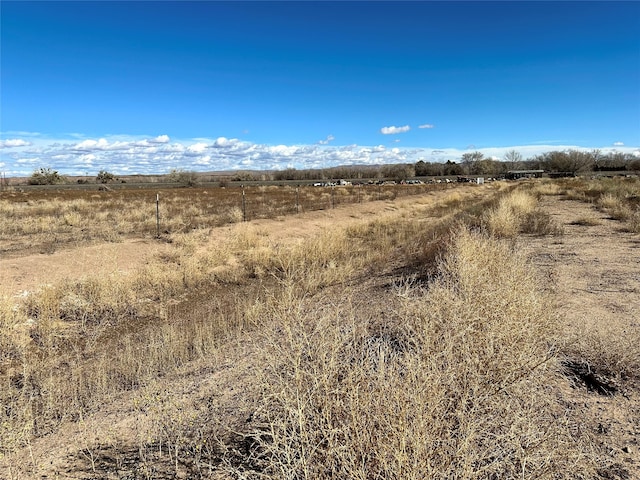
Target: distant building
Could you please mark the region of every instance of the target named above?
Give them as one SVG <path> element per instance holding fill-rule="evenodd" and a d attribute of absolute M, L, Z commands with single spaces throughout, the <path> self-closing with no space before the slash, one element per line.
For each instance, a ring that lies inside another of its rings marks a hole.
<path fill-rule="evenodd" d="M 527 178 L 540 178 L 544 175 L 544 170 L 511 170 L 513 171 L 508 171 L 505 177 L 512 180 L 516 179 Z"/>

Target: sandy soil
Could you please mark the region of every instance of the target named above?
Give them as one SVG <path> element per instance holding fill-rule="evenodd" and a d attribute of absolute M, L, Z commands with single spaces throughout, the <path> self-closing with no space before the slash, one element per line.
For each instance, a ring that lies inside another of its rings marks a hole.
<path fill-rule="evenodd" d="M 563 225 L 565 232 L 563 237 L 531 237 L 522 239 L 520 245 L 538 267 L 547 275 L 567 337 L 574 335 L 588 336 L 590 331 L 604 331 L 619 338 L 622 345 L 624 337 L 634 331 L 636 339 L 640 328 L 640 234 L 626 233 L 622 224 L 586 203 L 550 197 L 543 201 L 542 207 L 559 223 Z M 604 478 L 640 479 L 640 385 L 622 390 L 614 395 L 602 395 L 584 388 L 571 388 L 565 385 L 561 393 L 568 408 L 579 410 L 584 417 L 585 427 L 595 431 L 609 447 L 610 467 Z M 596 225 L 584 225 L 584 219 L 590 219 Z"/>
<path fill-rule="evenodd" d="M 582 202 L 558 199 L 554 197 L 543 201 L 543 207 L 555 220 L 563 225 L 566 234 L 562 238 L 544 237 L 534 237 L 526 240 L 525 247 L 531 254 L 535 264 L 548 270 L 555 279 L 554 285 L 558 300 L 558 307 L 567 324 L 578 327 L 595 322 L 618 322 L 626 318 L 629 328 L 640 328 L 640 235 L 625 232 L 621 223 L 610 218 L 590 205 Z M 583 219 L 592 219 L 596 225 L 583 225 Z"/>
<path fill-rule="evenodd" d="M 549 289 L 553 291 L 567 334 L 578 332 L 585 326 L 615 326 L 623 336 L 626 329 L 640 329 L 640 235 L 622 232 L 622 225 L 584 203 L 548 197 L 543 200 L 543 207 L 566 229 L 563 237 L 522 237 L 517 244 L 549 278 Z M 107 271 L 132 269 L 142 264 L 159 249 L 171 248 L 165 243 L 148 240 L 134 240 L 116 244 L 107 244 L 57 252 L 50 255 L 33 255 L 0 261 L 0 285 L 15 293 L 66 278 L 75 278 Z M 640 479 L 640 400 L 637 387 L 615 395 L 605 396 L 568 383 L 559 387 L 558 395 L 567 406 L 584 414 L 585 428 L 596 429 L 608 451 L 610 461 L 602 478 Z M 97 478 L 89 472 L 79 473 L 70 466 L 69 461 L 79 461 L 82 451 L 99 451 L 99 445 L 114 442 L 144 430 L 145 413 L 131 410 L 123 412 L 120 406 L 133 403 L 129 399 L 106 405 L 103 411 L 85 422 L 67 425 L 57 435 L 35 441 L 24 464 L 37 463 L 40 467 L 40 478 Z M 335 225 L 375 217 L 416 201 L 409 198 L 390 202 L 376 202 L 302 214 L 292 217 L 252 222 L 273 239 L 293 239 L 309 237 Z M 212 371 L 184 371 L 170 379 L 179 396 L 189 397 L 196 403 L 215 391 L 224 405 L 235 405 L 233 417 L 241 418 L 250 408 L 243 403 L 241 378 L 247 373 L 236 367 L 234 357 L 228 357 Z M 211 230 L 211 241 L 215 242 L 231 234 L 238 225 Z M 577 224 L 586 217 L 595 218 L 596 225 Z M 243 356 L 242 348 L 236 348 L 237 359 Z M 476 195 L 481 189 L 464 189 Z M 436 192 L 431 195 L 444 196 L 450 192 Z M 0 479 L 2 475 L 2 462 L 0 458 Z"/>

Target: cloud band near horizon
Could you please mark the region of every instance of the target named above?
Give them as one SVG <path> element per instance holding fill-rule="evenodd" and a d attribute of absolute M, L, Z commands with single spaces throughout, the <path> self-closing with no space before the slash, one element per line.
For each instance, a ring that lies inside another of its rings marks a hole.
<path fill-rule="evenodd" d="M 173 140 L 167 135 L 143 138 L 137 137 L 112 137 L 93 139 L 47 139 L 34 135 L 27 139 L 15 138 L 6 139 L 1 142 L 0 172 L 9 177 L 21 177 L 28 176 L 39 168 L 51 168 L 69 176 L 96 175 L 101 169 L 119 175 L 142 174 L 163 174 L 175 169 L 200 171 L 281 170 L 286 168 L 307 169 L 327 168 L 344 165 L 376 165 L 402 163 L 458 161 L 470 149 L 425 147 L 421 148 L 349 145 L 341 146 L 327 144 L 334 139 L 332 135 L 314 145 L 274 145 L 258 144 L 233 138 L 220 137 L 213 139 L 202 138 L 186 140 Z M 526 145 L 515 146 L 476 148 L 487 158 L 502 159 L 508 150 L 516 150 L 526 159 L 546 152 L 571 149 L 589 151 L 595 148 L 570 145 Z M 604 154 L 614 151 L 636 155 L 640 158 L 640 148 L 615 145 L 599 148 Z"/>

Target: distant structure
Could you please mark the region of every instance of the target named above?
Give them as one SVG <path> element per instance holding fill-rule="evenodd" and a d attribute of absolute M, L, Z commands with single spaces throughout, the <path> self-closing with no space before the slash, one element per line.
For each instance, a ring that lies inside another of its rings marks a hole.
<path fill-rule="evenodd" d="M 506 173 L 505 178 L 513 180 L 517 179 L 526 178 L 540 178 L 544 175 L 544 170 L 511 170 Z"/>
<path fill-rule="evenodd" d="M 577 173 L 573 172 L 551 172 L 548 174 L 550 178 L 558 178 L 571 177 L 575 177 Z"/>

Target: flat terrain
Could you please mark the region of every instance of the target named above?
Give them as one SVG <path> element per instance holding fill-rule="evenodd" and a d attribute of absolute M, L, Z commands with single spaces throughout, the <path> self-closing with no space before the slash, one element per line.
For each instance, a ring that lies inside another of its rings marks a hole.
<path fill-rule="evenodd" d="M 626 232 L 620 222 L 612 219 L 588 203 L 554 197 L 545 197 L 542 207 L 564 226 L 565 233 L 561 238 L 543 237 L 521 238 L 521 245 L 538 268 L 548 276 L 550 291 L 554 296 L 567 338 L 596 336 L 596 332 L 604 332 L 618 339 L 623 349 L 627 338 L 637 338 L 640 331 L 640 235 Z M 599 435 L 606 437 L 611 449 L 612 463 L 620 465 L 629 470 L 629 477 L 613 476 L 608 478 L 640 478 L 640 384 L 634 388 L 612 395 L 605 395 L 579 388 L 563 388 L 562 393 L 569 407 L 584 411 L 585 425 L 594 426 Z M 604 348 L 594 340 L 594 351 Z"/>
<path fill-rule="evenodd" d="M 150 427 L 147 412 L 138 406 L 149 396 L 171 398 L 171 404 L 185 409 L 207 402 L 218 405 L 212 410 L 220 416 L 210 421 L 220 422 L 230 434 L 252 420 L 252 407 L 245 394 L 252 382 L 252 341 L 241 335 L 216 356 L 205 361 L 185 366 L 180 372 L 162 380 L 162 384 L 146 386 L 142 391 L 127 392 L 108 402 L 95 414 L 79 422 L 66 424 L 56 433 L 35 440 L 28 450 L 11 459 L 0 459 L 0 478 L 80 479 L 145 478 L 140 472 L 134 475 L 133 459 L 139 458 L 140 439 Z M 640 235 L 624 232 L 620 222 L 611 219 L 588 204 L 555 196 L 542 197 L 541 206 L 565 229 L 562 236 L 519 236 L 517 245 L 548 280 L 547 285 L 562 319 L 564 337 L 591 335 L 593 331 L 609 330 L 622 341 L 633 332 L 636 339 L 640 328 Z M 591 389 L 569 370 L 566 383 L 553 386 L 565 407 L 584 416 L 584 428 L 595 434 L 607 460 L 601 471 L 601 479 L 640 479 L 640 385 L 626 385 L 606 394 Z M 60 250 L 50 254 L 33 254 L 0 260 L 0 284 L 3 290 L 15 296 L 64 279 L 131 271 L 143 265 L 154 255 L 172 248 L 171 244 L 149 239 L 132 239 L 117 243 L 107 243 Z M 421 197 L 366 203 L 278 218 L 214 228 L 200 248 L 207 249 L 207 242 L 217 244 L 249 227 L 273 243 L 290 243 L 312 238 L 329 229 L 339 228 L 388 215 L 415 215 L 431 200 L 442 199 L 452 192 L 440 190 Z M 383 277 L 365 279 L 355 288 L 363 299 L 374 299 L 393 279 L 393 272 L 387 271 Z M 191 478 L 177 470 L 158 471 L 150 478 Z M 460 194 L 482 198 L 488 191 L 481 187 L 463 187 Z M 224 465 L 219 465 L 213 478 L 226 478 Z"/>
<path fill-rule="evenodd" d="M 171 251 L 171 246 L 164 241 L 146 237 L 132 238 L 115 243 L 103 243 L 79 247 L 67 244 L 50 253 L 33 253 L 23 254 L 13 252 L 5 257 L 0 257 L 0 285 L 2 290 L 14 295 L 33 290 L 44 284 L 52 284 L 65 279 L 80 279 L 84 277 L 104 275 L 115 272 L 127 272 L 142 266 L 151 257 L 161 252 Z M 293 242 L 314 236 L 326 230 L 345 227 L 351 224 L 374 219 L 386 214 L 409 208 L 415 201 L 416 197 L 405 197 L 394 200 L 386 200 L 363 203 L 340 205 L 335 209 L 317 210 L 294 215 L 281 216 L 275 219 L 262 219 L 212 228 L 208 241 L 212 244 L 218 244 L 249 225 L 274 242 Z M 450 195 L 451 190 L 436 190 L 422 197 L 429 204 Z M 460 187 L 457 191 L 466 191 L 465 195 L 473 193 L 477 195 L 479 190 Z"/>

